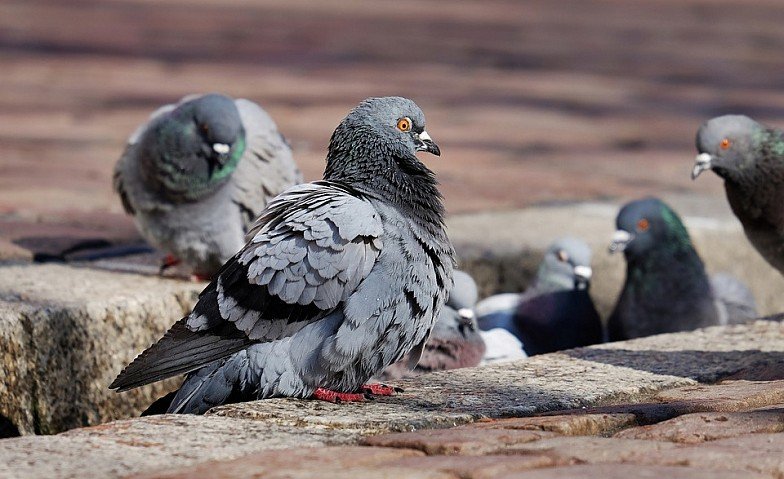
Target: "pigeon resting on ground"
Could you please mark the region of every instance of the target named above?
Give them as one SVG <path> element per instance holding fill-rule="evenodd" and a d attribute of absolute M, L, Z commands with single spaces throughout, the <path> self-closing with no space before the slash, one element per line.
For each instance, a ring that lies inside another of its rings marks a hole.
<path fill-rule="evenodd" d="M 114 185 L 126 212 L 132 215 L 139 231 L 149 243 L 171 255 L 173 262 L 183 262 L 196 276 L 209 278 L 243 246 L 245 233 L 270 199 L 289 187 L 302 181 L 302 177 L 292 158 L 290 148 L 267 113 L 256 104 L 244 99 L 235 100 L 220 94 L 184 97 L 179 104 L 162 106 L 130 137 L 125 151 L 115 167 Z"/>
<path fill-rule="evenodd" d="M 192 312 L 173 326 L 164 337 L 134 360 L 109 387 L 125 390 L 184 373 L 190 373 L 165 410 L 170 413 L 203 413 L 215 405 L 276 396 L 311 397 L 326 400 L 361 401 L 365 393 L 390 394 L 392 389 L 378 385 L 362 386 L 372 377 L 409 352 L 412 366 L 418 361 L 427 338 L 453 284 L 454 250 L 446 235 L 443 220 L 444 211 L 434 175 L 415 155 L 419 150 L 439 155 L 440 150 L 426 132 L 424 114 L 414 102 L 399 96 L 364 100 L 341 121 L 330 141 L 324 180 L 296 186 L 272 200 L 249 234 L 250 240 L 221 270 L 202 293 Z"/>
<path fill-rule="evenodd" d="M 471 276 L 462 271 L 454 271 L 454 285 L 446 304 L 442 309 L 420 359 L 412 371 L 406 357 L 386 368 L 378 378 L 385 380 L 414 376 L 420 374 L 435 371 L 477 366 L 481 361 L 485 352 L 485 344 L 479 332 L 474 311 L 478 294 L 476 284 Z"/>
<path fill-rule="evenodd" d="M 615 308 L 608 321 L 609 340 L 614 341 L 670 332 L 685 331 L 713 325 L 743 322 L 756 316 L 756 305 L 747 287 L 729 275 L 720 275 L 711 281 L 706 274 L 703 263 L 694 248 L 688 233 L 677 214 L 658 198 L 647 198 L 628 203 L 620 211 L 616 220 L 617 228 L 609 251 L 624 251 L 627 263 L 626 280 Z"/>
<path fill-rule="evenodd" d="M 691 179 L 696 179 L 703 170 L 711 169 L 723 179 L 728 200 L 733 212 L 742 224 L 747 237 L 760 254 L 774 267 L 784 274 L 784 132 L 763 125 L 745 116 L 739 115 L 726 115 L 708 120 L 698 131 L 696 141 L 699 154 L 696 158 Z"/>
<path fill-rule="evenodd" d="M 588 245 L 576 238 L 566 237 L 556 241 L 549 247 L 539 268 L 533 285 L 522 294 L 504 294 L 492 296 L 479 302 L 476 308 L 479 326 L 485 332 L 499 327 L 508 330 L 521 341 L 525 352 L 528 356 L 599 343 L 602 341 L 602 324 L 588 291 L 592 274 L 591 266 L 591 251 Z"/>

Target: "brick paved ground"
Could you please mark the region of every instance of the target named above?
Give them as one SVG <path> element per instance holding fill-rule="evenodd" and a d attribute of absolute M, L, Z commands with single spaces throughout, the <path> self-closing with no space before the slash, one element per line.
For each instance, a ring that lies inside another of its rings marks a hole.
<path fill-rule="evenodd" d="M 629 198 L 651 193 L 684 192 L 720 199 L 721 184 L 710 175 L 693 184 L 688 178 L 696 126 L 707 117 L 729 111 L 742 111 L 781 126 L 784 103 L 780 54 L 784 46 L 784 5 L 773 0 L 744 1 L 742 9 L 729 0 L 601 1 L 496 0 L 446 3 L 436 0 L 369 3 L 358 0 L 294 1 L 208 0 L 116 1 L 6 0 L 0 6 L 0 238 L 75 234 L 50 225 L 34 232 L 19 222 L 79 226 L 96 234 L 111 225 L 112 236 L 134 234 L 110 188 L 111 169 L 129 133 L 157 106 L 191 92 L 218 90 L 259 101 L 268 108 L 290 140 L 308 180 L 320 176 L 328 135 L 349 108 L 368 95 L 401 94 L 416 98 L 428 115 L 430 132 L 440 143 L 445 156 L 429 161 L 440 177 L 451 213 L 514 208 L 537 203 L 602 198 Z"/>

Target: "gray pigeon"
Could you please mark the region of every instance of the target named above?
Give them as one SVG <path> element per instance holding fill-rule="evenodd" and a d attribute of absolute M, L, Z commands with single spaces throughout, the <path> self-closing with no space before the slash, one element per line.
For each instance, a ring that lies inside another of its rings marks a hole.
<path fill-rule="evenodd" d="M 704 170 L 711 169 L 723 179 L 728 200 L 733 212 L 742 224 L 747 238 L 762 256 L 784 275 L 784 131 L 770 128 L 742 115 L 726 115 L 709 120 L 700 127 L 696 139 L 698 153 L 692 173 L 692 179 L 696 179 Z"/>
<path fill-rule="evenodd" d="M 501 328 L 510 332 L 521 342 L 524 352 L 529 356 L 600 343 L 602 339 L 602 327 L 600 318 L 588 291 L 592 274 L 591 263 L 592 254 L 589 246 L 582 240 L 571 237 L 564 237 L 557 240 L 549 247 L 541 263 L 533 285 L 521 294 L 509 293 L 492 296 L 479 302 L 476 308 L 479 326 L 484 331 Z"/>
<path fill-rule="evenodd" d="M 408 357 L 403 358 L 385 369 L 379 378 L 386 380 L 413 376 L 428 372 L 477 366 L 481 361 L 485 352 L 485 344 L 479 332 L 474 311 L 478 295 L 476 284 L 471 276 L 462 271 L 454 271 L 454 286 L 426 344 L 419 362 L 414 369 L 410 369 Z"/>
<path fill-rule="evenodd" d="M 209 278 L 243 246 L 245 233 L 270 199 L 289 187 L 302 181 L 302 177 L 292 158 L 290 148 L 267 113 L 255 103 L 244 99 L 234 100 L 221 94 L 209 94 L 201 96 L 186 96 L 178 104 L 161 107 L 130 137 L 125 151 L 115 167 L 114 186 L 127 213 L 133 216 L 138 230 L 149 243 L 171 255 L 171 262 L 182 262 L 198 277 Z"/>
<path fill-rule="evenodd" d="M 203 292 L 192 312 L 173 326 L 164 337 L 136 358 L 109 387 L 122 391 L 183 373 L 190 373 L 177 393 L 165 399 L 168 413 L 201 413 L 219 404 L 280 396 L 348 401 L 363 401 L 365 393 L 392 394 L 392 388 L 364 383 L 409 352 L 412 365 L 418 361 L 426 341 L 453 284 L 454 251 L 444 229 L 442 199 L 433 173 L 415 156 L 418 150 L 440 155 L 440 150 L 426 132 L 424 114 L 414 102 L 399 96 L 364 100 L 342 121 L 331 137 L 323 181 L 295 186 L 272 200 L 249 234 L 250 241 L 226 263 Z M 153 409 L 164 410 L 164 404 L 153 404 Z"/>
<path fill-rule="evenodd" d="M 678 216 L 668 205 L 655 198 L 647 198 L 628 203 L 620 211 L 616 219 L 617 229 L 609 251 L 624 251 L 627 263 L 626 280 L 615 308 L 608 321 L 608 332 L 611 342 L 662 333 L 693 330 L 697 328 L 720 324 L 739 323 L 756 317 L 756 307 L 753 296 L 745 285 L 729 275 L 720 275 L 709 281 L 702 261 L 693 247 L 689 234 Z"/>

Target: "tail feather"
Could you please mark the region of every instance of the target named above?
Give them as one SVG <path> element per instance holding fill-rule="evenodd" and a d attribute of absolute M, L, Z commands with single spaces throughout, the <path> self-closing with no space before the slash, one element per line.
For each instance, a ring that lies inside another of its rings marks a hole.
<path fill-rule="evenodd" d="M 187 317 L 179 321 L 156 343 L 142 353 L 118 375 L 109 387 L 120 392 L 195 370 L 206 364 L 226 357 L 245 348 L 253 342 L 230 324 L 224 325 L 220 330 L 200 332 L 194 332 L 186 327 Z"/>

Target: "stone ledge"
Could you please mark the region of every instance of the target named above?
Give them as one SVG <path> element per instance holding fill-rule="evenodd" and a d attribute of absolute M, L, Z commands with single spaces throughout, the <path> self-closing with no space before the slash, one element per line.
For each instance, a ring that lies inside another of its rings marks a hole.
<path fill-rule="evenodd" d="M 703 446 L 679 444 L 668 441 L 588 436 L 584 434 L 606 436 L 620 429 L 666 419 L 634 414 L 635 401 L 668 408 L 672 417 L 694 411 L 684 407 L 756 409 L 778 402 L 782 381 L 761 383 L 738 380 L 713 386 L 699 384 L 762 365 L 784 365 L 784 324 L 761 320 L 749 325 L 711 328 L 689 333 L 678 333 L 539 356 L 519 362 L 438 373 L 399 382 L 406 391 L 400 395 L 361 404 L 337 404 L 289 399 L 277 399 L 222 406 L 203 416 L 160 416 L 116 421 L 99 426 L 77 429 L 53 436 L 31 436 L 3 440 L 0 449 L 0 476 L 39 476 L 68 478 L 123 477 L 137 473 L 158 474 L 215 460 L 222 461 L 265 450 L 286 449 L 279 457 L 287 457 L 304 447 L 349 446 L 362 442 L 375 446 L 393 446 L 435 454 L 492 454 L 523 455 L 526 459 L 507 464 L 511 471 L 535 467 L 566 466 L 579 462 L 629 462 L 659 466 L 683 465 L 663 458 L 672 452 L 691 457 L 683 448 Z M 480 469 L 448 469 L 441 464 L 410 477 L 483 477 Z M 567 411 L 559 416 L 498 420 L 492 418 L 529 416 L 541 412 L 604 406 L 605 412 Z M 766 457 L 763 469 L 754 469 L 746 463 L 739 469 L 769 473 L 780 465 L 761 451 L 754 454 Z M 307 473 L 292 463 L 290 477 L 307 477 Z M 726 438 L 706 443 L 705 447 L 725 447 Z M 337 477 L 338 468 L 325 467 L 325 477 Z M 400 463 L 390 469 L 402 474 L 409 466 Z M 223 468 L 222 463 L 212 463 L 202 468 Z M 357 472 L 369 473 L 373 469 L 358 467 Z M 769 448 L 784 451 L 777 442 Z M 732 469 L 727 464 L 712 469 Z M 338 462 L 340 453 L 331 456 Z"/>
<path fill-rule="evenodd" d="M 173 382 L 148 386 L 122 396 L 108 390 L 107 386 L 115 376 L 136 354 L 155 340 L 190 309 L 203 285 L 157 278 L 57 265 L 0 266 L 0 374 L 4 379 L 0 384 L 0 414 L 10 420 L 22 433 L 54 433 L 75 427 L 101 423 L 113 419 L 137 415 L 155 398 L 173 387 Z"/>

